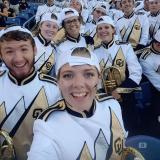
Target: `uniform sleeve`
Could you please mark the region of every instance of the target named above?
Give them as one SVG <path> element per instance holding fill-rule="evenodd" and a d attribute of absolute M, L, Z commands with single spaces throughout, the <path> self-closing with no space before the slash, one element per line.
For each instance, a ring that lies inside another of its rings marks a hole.
<path fill-rule="evenodd" d="M 57 160 L 61 159 L 59 155 L 58 147 L 55 142 L 53 136 L 54 136 L 53 132 L 52 134 L 48 125 L 47 127 L 47 123 L 41 120 L 36 120 L 34 124 L 34 128 L 33 129 L 34 135 L 32 144 L 30 150 L 27 154 L 28 156 L 28 160 Z"/>
<path fill-rule="evenodd" d="M 142 20 L 142 32 L 141 36 L 140 41 L 139 43 L 143 45 L 147 45 L 149 37 L 149 20 L 147 16 L 145 15 L 143 15 Z"/>
<path fill-rule="evenodd" d="M 157 90 L 160 91 L 160 74 L 159 74 L 153 69 L 152 65 L 147 62 L 146 60 L 140 59 L 140 63 L 142 67 L 143 71 L 143 73 L 148 79 Z"/>
<path fill-rule="evenodd" d="M 129 73 L 129 79 L 133 80 L 138 86 L 141 80 L 142 73 L 142 69 L 140 64 L 137 58 L 137 57 L 134 52 L 130 44 L 128 44 L 128 47 L 126 52 L 127 52 L 126 60 Z"/>

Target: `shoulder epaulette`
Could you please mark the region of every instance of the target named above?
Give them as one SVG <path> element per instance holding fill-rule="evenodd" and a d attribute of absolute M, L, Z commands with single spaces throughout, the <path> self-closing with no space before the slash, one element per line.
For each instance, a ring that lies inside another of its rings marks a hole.
<path fill-rule="evenodd" d="M 113 96 L 109 96 L 105 93 L 97 93 L 96 95 L 96 99 L 98 102 L 102 102 L 106 100 L 113 99 L 115 98 Z"/>
<path fill-rule="evenodd" d="M 151 53 L 151 52 L 150 48 L 146 48 L 142 49 L 142 50 L 140 58 L 145 60 Z"/>
<path fill-rule="evenodd" d="M 66 40 L 65 33 L 65 32 L 64 28 L 60 28 L 56 35 L 53 39 L 54 43 L 57 45 L 59 45 Z"/>
<path fill-rule="evenodd" d="M 97 49 L 101 47 L 101 44 L 96 44 L 95 46 L 94 44 L 94 49 Z"/>
<path fill-rule="evenodd" d="M 4 71 L 0 71 L 0 77 L 4 75 L 6 71 L 5 69 Z"/>
<path fill-rule="evenodd" d="M 43 73 L 39 73 L 39 75 L 38 75 L 40 80 L 52 83 L 56 85 L 57 85 L 57 81 L 56 78 L 50 76 Z"/>
<path fill-rule="evenodd" d="M 61 100 L 57 102 L 56 103 L 45 110 L 39 115 L 38 119 L 40 119 L 46 121 L 47 121 L 47 120 L 51 113 L 55 112 L 56 111 L 64 111 L 65 109 L 65 104 L 64 100 Z"/>
<path fill-rule="evenodd" d="M 118 40 L 114 42 L 118 45 L 128 45 L 129 43 L 128 42 L 118 41 Z"/>

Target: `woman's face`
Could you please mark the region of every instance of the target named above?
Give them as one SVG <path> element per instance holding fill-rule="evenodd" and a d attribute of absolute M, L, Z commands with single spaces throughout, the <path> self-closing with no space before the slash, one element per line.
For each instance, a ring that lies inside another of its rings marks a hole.
<path fill-rule="evenodd" d="M 69 64 L 65 64 L 60 70 L 58 82 L 60 89 L 62 93 L 63 97 L 68 104 L 78 111 L 80 111 L 89 110 L 95 97 L 97 88 L 96 90 L 96 88 L 99 80 L 99 75 L 97 69 L 93 66 L 88 65 L 84 65 L 70 66 Z"/>
<path fill-rule="evenodd" d="M 44 38 L 48 41 L 49 41 L 53 40 L 51 39 L 54 38 L 58 31 L 58 25 L 56 23 L 49 21 L 44 21 L 46 22 L 42 22 L 42 24 L 40 26 L 40 32 Z"/>
<path fill-rule="evenodd" d="M 121 4 L 122 10 L 123 11 L 125 15 L 129 15 L 133 12 L 134 6 L 134 0 L 121 0 Z"/>
<path fill-rule="evenodd" d="M 103 24 L 99 24 L 97 27 L 97 35 L 101 40 L 103 42 L 107 42 L 107 43 L 111 41 L 113 39 L 115 31 L 114 29 L 110 24 L 102 23 Z"/>

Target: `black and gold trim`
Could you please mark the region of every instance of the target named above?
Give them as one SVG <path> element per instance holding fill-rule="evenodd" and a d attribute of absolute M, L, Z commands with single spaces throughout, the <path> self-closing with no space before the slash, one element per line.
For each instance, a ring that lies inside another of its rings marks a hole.
<path fill-rule="evenodd" d="M 98 102 L 102 102 L 107 100 L 114 99 L 114 97 L 112 96 L 108 96 L 107 93 L 99 93 L 97 94 L 96 95 L 96 99 Z"/>
<path fill-rule="evenodd" d="M 144 60 L 151 54 L 151 52 L 150 48 L 146 48 L 140 53 L 142 53 L 140 58 Z"/>
<path fill-rule="evenodd" d="M 5 71 L 0 71 L 0 77 L 1 77 L 6 73 L 6 69 Z"/>
<path fill-rule="evenodd" d="M 79 38 L 74 38 L 70 36 L 67 34 L 66 36 L 67 40 L 71 41 L 75 43 L 78 43 L 79 42 L 81 38 L 80 33 L 78 37 Z"/>
<path fill-rule="evenodd" d="M 67 112 L 71 114 L 72 115 L 76 116 L 77 117 L 83 118 L 87 118 L 91 117 L 94 113 L 96 109 L 96 103 L 97 102 L 93 101 L 92 105 L 89 111 L 85 110 L 82 112 L 78 112 L 71 106 L 66 104 L 66 108 Z"/>
<path fill-rule="evenodd" d="M 25 85 L 32 81 L 35 77 L 36 77 L 37 73 L 35 70 L 35 68 L 30 75 L 26 78 L 22 80 L 19 80 L 14 77 L 9 71 L 8 75 L 9 79 L 15 84 L 19 86 Z"/>
<path fill-rule="evenodd" d="M 38 76 L 40 80 L 52 83 L 55 85 L 57 85 L 57 80 L 53 77 L 50 76 L 43 73 L 39 73 Z"/>
<path fill-rule="evenodd" d="M 124 16 L 123 17 L 127 19 L 129 19 L 134 16 L 134 11 L 129 15 L 128 16 L 124 14 Z"/>
<path fill-rule="evenodd" d="M 64 111 L 66 109 L 66 105 L 64 101 L 65 100 L 61 100 L 59 101 L 47 109 L 42 112 L 38 118 L 39 119 L 46 121 L 47 121 L 47 120 L 51 113 L 52 115 L 53 112 L 60 111 Z"/>
<path fill-rule="evenodd" d="M 46 42 L 48 41 L 39 33 L 37 37 L 41 43 L 45 46 L 49 46 L 47 45 L 51 44 L 51 41 Z"/>
<path fill-rule="evenodd" d="M 114 43 L 114 42 L 113 38 L 111 42 L 110 40 L 110 42 L 106 44 L 107 43 L 102 42 L 102 46 L 106 49 L 110 48 Z"/>

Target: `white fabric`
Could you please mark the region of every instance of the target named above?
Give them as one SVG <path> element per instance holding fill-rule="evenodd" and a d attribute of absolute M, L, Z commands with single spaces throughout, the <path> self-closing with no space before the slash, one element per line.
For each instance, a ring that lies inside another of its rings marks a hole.
<path fill-rule="evenodd" d="M 139 15 L 135 14 L 130 18 L 129 19 L 124 17 L 123 17 L 119 19 L 115 25 L 116 25 L 118 35 L 120 36 L 119 38 L 121 41 L 121 36 L 120 32 L 125 26 L 125 29 L 132 28 L 134 23 L 136 19 L 138 19 L 141 25 L 141 36 L 139 42 L 139 44 L 146 45 L 148 41 L 149 35 L 149 22 L 147 17 L 144 13 L 144 16 L 143 14 Z"/>
<path fill-rule="evenodd" d="M 129 71 L 129 78 L 133 80 L 136 84 L 139 84 L 141 79 L 142 71 L 142 69 L 134 52 L 130 44 L 125 44 L 119 45 L 114 42 L 114 44 L 110 47 L 107 49 L 105 49 L 102 45 L 101 47 L 94 50 L 94 52 L 99 60 L 100 63 L 103 59 L 105 63 L 106 62 L 108 61 L 109 62 L 105 65 L 108 67 L 112 66 L 113 61 L 119 49 L 122 49 L 122 51 L 124 55 L 128 71 Z"/>
<path fill-rule="evenodd" d="M 46 13 L 54 13 L 55 15 L 55 13 L 59 14 L 60 13 L 62 9 L 54 5 L 50 6 L 49 6 L 46 4 L 39 6 L 38 7 L 35 18 L 36 19 L 36 23 L 38 23 L 40 20 L 42 15 Z"/>
<path fill-rule="evenodd" d="M 74 50 L 74 49 L 71 50 L 69 50 L 64 53 L 66 54 L 60 54 L 58 57 L 56 65 L 56 73 L 57 75 L 59 71 L 62 66 L 68 63 L 69 63 L 70 66 L 78 65 L 82 65 L 86 64 L 94 66 L 98 69 L 99 72 L 100 70 L 99 63 L 97 57 L 90 51 L 89 50 L 90 54 L 91 57 L 87 57 L 73 56 L 71 55 Z"/>
<path fill-rule="evenodd" d="M 160 42 L 160 28 L 156 33 L 154 37 L 155 40 L 159 42 Z"/>
<path fill-rule="evenodd" d="M 61 12 L 61 22 L 68 18 L 76 16 L 79 17 L 79 14 L 75 9 L 71 8 L 64 8 Z M 69 12 L 70 11 L 74 13 L 70 13 L 64 14 L 67 12 Z"/>
<path fill-rule="evenodd" d="M 110 99 L 111 100 L 106 100 L 102 102 L 96 102 L 96 110 L 93 116 L 89 118 L 80 118 L 70 114 L 66 111 L 54 112 L 45 123 L 43 120 L 36 120 L 34 127 L 34 139 L 31 148 L 30 152 L 28 154 L 28 160 L 57 160 L 76 160 L 81 152 L 85 142 L 92 157 L 98 160 L 104 160 L 100 151 L 103 147 L 111 147 L 110 141 L 112 140 L 111 135 L 111 117 L 109 107 L 110 106 L 112 110 L 116 115 L 123 130 L 125 133 L 124 129 L 122 119 L 120 106 L 116 100 Z M 102 135 L 100 143 L 96 145 L 96 140 L 98 136 L 100 129 L 103 133 L 106 141 L 106 146 L 103 144 L 104 140 Z M 117 129 L 116 132 L 120 132 Z"/>
<path fill-rule="evenodd" d="M 115 26 L 114 21 L 108 16 L 103 16 L 99 17 L 97 24 L 97 26 L 104 23 L 107 24 L 109 24 L 113 26 L 114 28 Z"/>
<path fill-rule="evenodd" d="M 160 52 L 159 55 L 152 52 L 150 55 L 148 55 L 146 59 L 144 59 L 140 58 L 140 63 L 142 67 L 143 73 L 148 79 L 157 90 L 160 91 Z"/>
<path fill-rule="evenodd" d="M 18 31 L 25 32 L 29 34 L 33 37 L 32 33 L 27 29 L 20 26 L 11 26 L 13 27 L 9 27 L 5 29 L 2 29 L 0 32 L 0 37 L 1 37 L 5 34 L 12 31 Z"/>
<path fill-rule="evenodd" d="M 51 17 L 52 13 L 45 13 L 44 15 L 43 13 L 41 20 L 40 21 L 41 23 L 45 21 L 50 21 L 56 23 L 59 27 L 60 23 L 58 20 L 58 15 L 55 14 L 56 17 L 57 15 L 57 20 Z"/>

